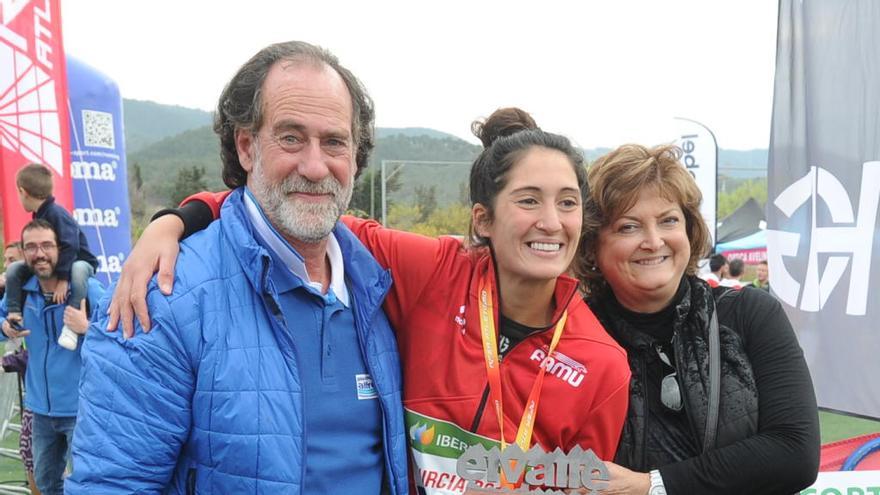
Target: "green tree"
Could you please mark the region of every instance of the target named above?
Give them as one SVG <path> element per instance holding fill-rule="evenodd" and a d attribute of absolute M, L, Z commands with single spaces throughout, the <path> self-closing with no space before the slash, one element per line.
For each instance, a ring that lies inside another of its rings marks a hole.
<path fill-rule="evenodd" d="M 369 216 L 378 219 L 381 217 L 381 169 L 371 168 L 362 173 L 355 184 L 350 205 L 350 209 L 364 212 Z M 401 188 L 400 174 L 396 173 L 390 175 L 386 182 L 386 192 L 389 197 Z M 389 199 L 386 204 L 389 208 L 392 203 Z"/>
<path fill-rule="evenodd" d="M 468 232 L 468 227 L 471 214 L 471 209 L 466 206 L 459 204 L 451 204 L 451 205 L 437 209 L 427 218 L 425 222 L 413 225 L 411 231 L 417 233 L 434 237 L 442 235 L 455 235 L 466 236 Z"/>
<path fill-rule="evenodd" d="M 468 183 L 463 181 L 459 183 L 458 201 L 462 205 L 469 207 L 470 205 L 470 196 L 469 187 Z"/>
<path fill-rule="evenodd" d="M 386 225 L 396 229 L 408 231 L 413 231 L 415 227 L 419 222 L 421 216 L 421 212 L 418 205 L 408 204 L 393 204 L 388 209 L 388 215 Z"/>
<path fill-rule="evenodd" d="M 432 213 L 437 209 L 436 187 L 434 184 L 429 186 L 416 186 L 415 191 L 416 204 L 420 210 L 419 222 L 421 223 L 425 222 Z"/>
<path fill-rule="evenodd" d="M 761 179 L 752 179 L 744 182 L 730 192 L 719 192 L 717 211 L 718 219 L 722 219 L 729 215 L 743 204 L 750 198 L 754 198 L 760 205 L 764 206 L 767 201 L 767 178 Z"/>
<path fill-rule="evenodd" d="M 132 217 L 144 216 L 146 207 L 145 197 L 143 189 L 143 182 L 141 174 L 141 169 L 139 163 L 135 162 L 132 167 L 132 173 L 129 177 L 129 183 L 128 187 L 130 206 Z"/>
<path fill-rule="evenodd" d="M 149 222 L 150 217 L 147 213 L 147 206 L 146 195 L 143 187 L 144 183 L 141 174 L 141 168 L 138 162 L 135 162 L 131 168 L 132 173 L 129 176 L 129 185 L 128 190 L 131 215 L 131 230 L 133 243 L 137 240 Z"/>
<path fill-rule="evenodd" d="M 178 170 L 176 178 L 169 195 L 169 202 L 173 205 L 177 205 L 184 199 L 190 195 L 197 192 L 207 190 L 207 186 L 205 180 L 205 167 L 192 166 L 182 168 Z"/>
<path fill-rule="evenodd" d="M 140 191 L 143 186 L 143 181 L 142 177 L 140 164 L 136 161 L 133 166 L 133 183 L 135 190 Z"/>

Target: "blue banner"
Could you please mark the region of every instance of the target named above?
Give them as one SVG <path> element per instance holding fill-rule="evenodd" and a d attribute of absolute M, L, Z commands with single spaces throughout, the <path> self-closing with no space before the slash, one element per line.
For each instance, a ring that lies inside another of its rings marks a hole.
<path fill-rule="evenodd" d="M 122 100 L 116 83 L 102 73 L 68 55 L 67 60 L 71 148 L 71 175 L 73 180 L 74 208 L 73 214 L 88 239 L 91 250 L 99 260 L 100 265 L 96 277 L 105 285 L 115 281 L 130 250 L 130 212 L 123 126 Z"/>

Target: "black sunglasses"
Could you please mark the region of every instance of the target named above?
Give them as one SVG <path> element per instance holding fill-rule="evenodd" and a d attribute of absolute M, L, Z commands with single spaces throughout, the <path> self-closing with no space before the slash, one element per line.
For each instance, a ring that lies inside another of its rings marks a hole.
<path fill-rule="evenodd" d="M 674 369 L 661 380 L 661 386 L 660 397 L 662 405 L 668 409 L 675 412 L 680 412 L 683 407 L 683 402 L 680 387 L 677 380 L 675 368 L 672 364 L 669 358 L 658 343 L 655 348 L 662 362 Z"/>

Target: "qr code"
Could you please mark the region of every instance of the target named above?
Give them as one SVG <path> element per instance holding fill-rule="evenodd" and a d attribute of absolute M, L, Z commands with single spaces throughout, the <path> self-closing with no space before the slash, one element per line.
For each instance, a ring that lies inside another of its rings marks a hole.
<path fill-rule="evenodd" d="M 113 116 L 111 113 L 88 110 L 83 110 L 82 112 L 84 135 L 84 144 L 87 146 L 115 149 L 115 140 L 113 124 Z"/>

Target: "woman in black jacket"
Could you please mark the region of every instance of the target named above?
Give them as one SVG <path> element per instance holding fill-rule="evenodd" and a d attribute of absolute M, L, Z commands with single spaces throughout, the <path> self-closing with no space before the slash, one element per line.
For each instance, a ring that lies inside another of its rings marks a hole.
<path fill-rule="evenodd" d="M 737 291 L 721 287 L 713 289 L 695 275 L 697 261 L 706 253 L 710 236 L 699 210 L 702 195 L 690 174 L 679 162 L 680 150 L 673 146 L 646 147 L 626 144 L 599 159 L 589 171 L 590 195 L 586 207 L 581 255 L 588 268 L 583 276 L 588 302 L 611 335 L 627 350 L 632 373 L 629 409 L 616 459 L 610 464 L 611 486 L 604 493 L 627 494 L 781 494 L 797 492 L 815 481 L 819 459 L 819 433 L 817 407 L 809 372 L 791 326 L 780 304 L 768 293 L 750 288 Z"/>

